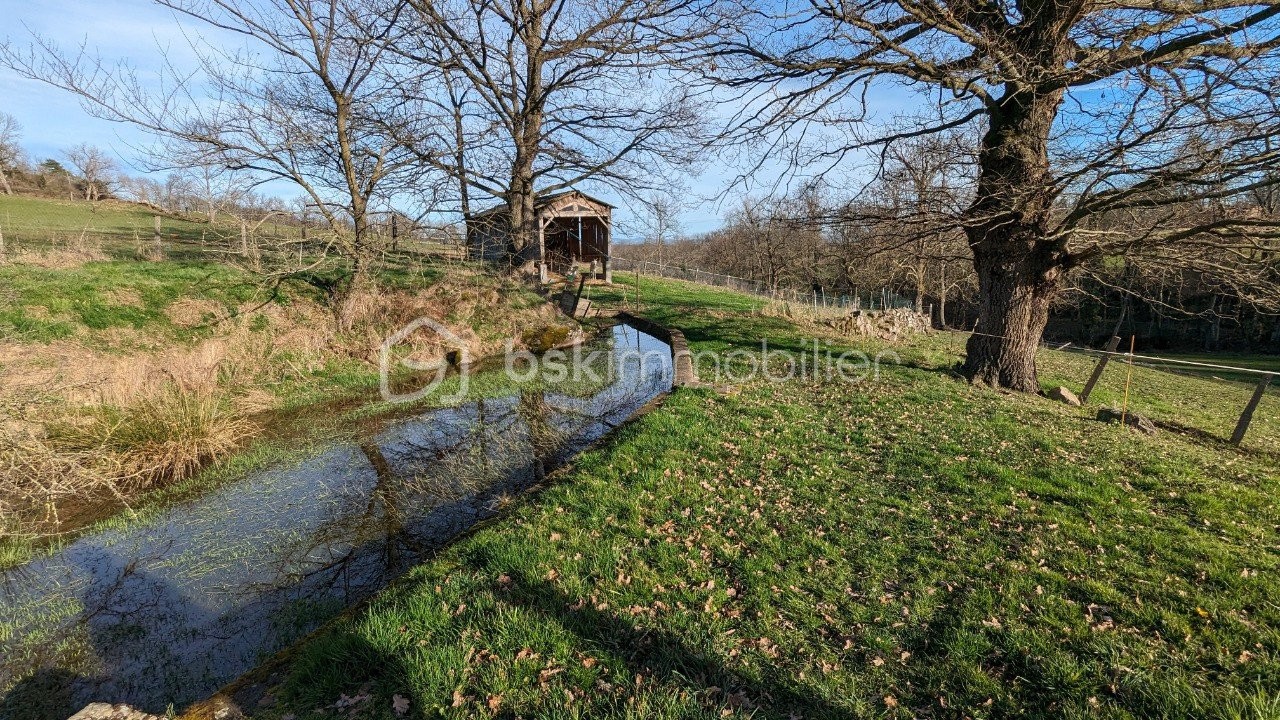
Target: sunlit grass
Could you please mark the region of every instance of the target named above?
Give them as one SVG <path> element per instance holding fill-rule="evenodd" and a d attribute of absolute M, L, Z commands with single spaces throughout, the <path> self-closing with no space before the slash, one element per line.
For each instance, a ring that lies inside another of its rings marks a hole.
<path fill-rule="evenodd" d="M 684 390 L 589 454 L 551 488 L 516 505 L 508 517 L 457 543 L 365 609 L 300 649 L 265 716 L 330 716 L 341 696 L 368 695 L 343 715 L 394 718 L 393 697 L 407 698 L 414 717 L 861 717 L 865 716 L 1275 718 L 1280 674 L 1280 572 L 1275 457 L 1164 431 L 1153 439 L 1092 420 L 1089 411 L 971 386 L 946 370 L 963 343 L 936 335 L 899 348 L 908 362 L 859 385 L 812 379 L 753 383 L 731 392 Z M 753 347 L 763 336 L 780 346 L 801 345 L 804 331 L 752 313 L 750 301 L 672 282 L 669 303 L 656 282 L 644 313 L 683 329 L 696 348 Z M 1042 363 L 1045 383 L 1083 381 L 1092 365 L 1086 358 L 1052 356 Z M 1142 375 L 1146 394 L 1173 388 L 1204 396 L 1199 379 Z M 1265 428 L 1250 440 L 1269 446 L 1275 431 Z M 1213 417 L 1234 413 L 1229 400 Z"/>

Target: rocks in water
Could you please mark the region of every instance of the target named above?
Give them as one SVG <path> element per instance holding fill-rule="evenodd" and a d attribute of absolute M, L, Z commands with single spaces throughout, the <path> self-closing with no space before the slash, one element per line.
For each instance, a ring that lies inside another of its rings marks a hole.
<path fill-rule="evenodd" d="M 571 337 L 571 328 L 562 325 L 552 324 L 531 329 L 523 333 L 521 340 L 524 346 L 537 355 L 568 343 Z"/>
<path fill-rule="evenodd" d="M 1077 407 L 1081 406 L 1082 404 L 1078 396 L 1064 386 L 1058 386 L 1045 393 L 1045 396 L 1053 400 Z"/>
<path fill-rule="evenodd" d="M 128 705 L 122 704 L 113 705 L 101 702 L 96 702 L 88 705 L 72 716 L 69 720 L 166 720 L 164 715 L 153 715 L 133 708 Z"/>
<path fill-rule="evenodd" d="M 826 325 L 846 335 L 870 336 L 885 340 L 893 340 L 904 336 L 927 332 L 932 328 L 929 316 L 910 309 L 900 308 L 881 311 L 872 311 L 854 310 L 849 315 L 826 321 Z"/>
<path fill-rule="evenodd" d="M 1154 435 L 1157 431 L 1155 424 L 1148 418 L 1131 411 L 1122 413 L 1119 409 L 1105 407 L 1098 410 L 1097 419 L 1104 422 L 1123 422 L 1127 425 L 1135 428 L 1148 435 Z"/>
<path fill-rule="evenodd" d="M 114 705 L 102 702 L 97 702 L 87 705 L 68 720 L 168 720 L 167 715 L 153 715 L 124 704 Z M 197 720 L 244 720 L 246 716 L 232 700 L 220 694 L 196 704 L 183 713 L 182 717 Z M 260 701 L 259 705 L 265 707 L 271 704 L 263 705 Z"/>

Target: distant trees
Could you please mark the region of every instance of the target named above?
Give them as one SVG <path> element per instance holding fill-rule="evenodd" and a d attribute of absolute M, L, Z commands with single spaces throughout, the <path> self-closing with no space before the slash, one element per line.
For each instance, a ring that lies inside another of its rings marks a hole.
<path fill-rule="evenodd" d="M 980 287 L 980 331 L 969 340 L 965 370 L 973 380 L 1023 391 L 1039 391 L 1034 359 L 1052 305 L 1070 272 L 1101 257 L 1142 254 L 1149 260 L 1230 276 L 1262 263 L 1276 251 L 1277 219 L 1253 215 L 1241 201 L 1256 189 L 1275 186 L 1274 168 L 1280 153 L 1273 140 L 1280 132 L 1280 4 L 1255 2 L 1140 3 L 1136 5 L 1057 0 L 1036 3 L 881 0 L 776 4 L 745 0 L 745 21 L 724 30 L 711 49 L 718 62 L 704 64 L 707 76 L 747 96 L 740 127 L 774 143 L 795 131 L 837 128 L 842 136 L 826 135 L 812 157 L 833 158 L 910 138 L 967 128 L 979 173 L 961 220 Z M 864 98 L 892 82 L 919 88 L 933 110 L 887 128 L 867 125 Z M 1123 231 L 1094 224 L 1099 217 L 1123 218 Z"/>
<path fill-rule="evenodd" d="M 114 160 L 105 150 L 85 143 L 80 143 L 68 149 L 65 153 L 66 159 L 79 175 L 82 181 L 85 200 L 96 201 L 106 194 L 111 180 L 111 173 L 117 168 Z"/>
<path fill-rule="evenodd" d="M 255 181 L 251 175 L 222 167 L 205 164 L 188 168 L 173 176 L 172 180 L 199 210 L 211 225 L 217 222 L 219 214 L 225 210 L 233 208 L 252 193 Z"/>
<path fill-rule="evenodd" d="M 656 263 L 665 264 L 665 248 L 679 238 L 681 232 L 679 215 L 688 204 L 679 201 L 668 192 L 656 191 L 645 196 L 644 209 L 639 225 L 645 234 L 644 241 L 656 244 Z"/>
<path fill-rule="evenodd" d="M 8 176 L 18 164 L 21 157 L 21 148 L 19 142 L 21 135 L 21 126 L 13 116 L 0 111 L 0 187 L 6 195 L 13 195 L 13 190 Z"/>

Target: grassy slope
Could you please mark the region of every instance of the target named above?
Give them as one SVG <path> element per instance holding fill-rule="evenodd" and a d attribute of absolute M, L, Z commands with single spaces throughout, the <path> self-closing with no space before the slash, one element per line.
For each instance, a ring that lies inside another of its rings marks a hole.
<path fill-rule="evenodd" d="M 149 353 L 196 348 L 202 340 L 248 342 L 253 339 L 274 345 L 249 368 L 222 361 L 214 369 L 217 387 L 227 395 L 262 389 L 274 396 L 279 412 L 267 418 L 268 430 L 232 467 L 242 470 L 248 464 L 266 462 L 346 428 L 352 407 L 368 399 L 378 386 L 378 367 L 342 349 L 364 350 L 368 337 L 338 338 L 344 346 L 322 353 L 291 345 L 288 336 L 298 322 L 281 313 L 255 312 L 269 297 L 259 278 L 192 244 L 173 243 L 175 227 L 179 240 L 196 241 L 206 225 L 165 218 L 167 260 L 140 262 L 134 255 L 133 228 L 140 228 L 144 244 L 149 242 L 152 213 L 144 208 L 120 203 L 100 203 L 95 211 L 89 204 L 0 195 L 0 228 L 4 231 L 9 262 L 0 262 L 0 377 L 21 375 L 27 365 L 58 369 L 70 362 L 93 370 L 97 358 L 144 358 Z M 540 296 L 510 281 L 412 259 L 398 263 L 391 257 L 377 269 L 380 289 L 413 295 L 429 289 L 454 272 L 453 282 L 494 299 L 441 318 L 460 327 L 466 325 L 487 341 L 505 337 L 512 319 L 533 313 L 544 301 Z M 54 391 L 77 383 L 62 379 L 36 389 L 0 387 L 0 431 L 12 412 L 37 421 L 67 405 Z M 276 291 L 275 304 L 316 310 L 307 317 L 318 324 L 328 320 L 319 291 L 300 282 L 288 282 Z M 222 480 L 226 469 L 215 467 L 195 477 L 137 500 L 135 509 L 157 507 L 168 497 L 185 497 Z M 16 250 L 72 247 L 93 249 L 91 256 L 53 268 L 13 261 Z M 23 562 L 36 549 L 28 539 L 0 532 L 0 568 Z M 170 312 L 178 303 L 196 303 L 201 310 L 177 323 Z M 74 239 L 88 227 L 83 245 Z M 70 377 L 93 380 L 92 372 Z M 233 319 L 215 323 L 215 315 Z M 365 416 L 379 408 L 364 408 Z"/>
<path fill-rule="evenodd" d="M 132 241 L 136 238 L 148 243 L 153 237 L 155 212 L 139 205 L 117 201 L 105 201 L 97 203 L 18 196 L 0 196 L 0 228 L 8 242 L 19 244 L 42 244 L 77 239 L 83 233 L 87 239 Z M 162 235 L 169 240 L 199 241 L 203 232 L 212 232 L 208 224 L 162 216 Z"/>
<path fill-rule="evenodd" d="M 1011 397 L 969 386 L 935 368 L 952 360 L 945 338 L 902 350 L 918 367 L 896 367 L 858 386 L 811 380 L 749 385 L 736 394 L 684 390 L 579 462 L 570 476 L 420 567 L 364 610 L 301 649 L 266 716 L 392 717 L 396 694 L 410 701 L 410 716 L 815 717 L 879 716 L 1280 717 L 1280 625 L 1275 454 L 1235 450 L 1165 432 L 1153 440 L 1087 419 L 1087 413 L 1032 397 Z M 648 314 L 683 328 L 696 349 L 796 344 L 802 334 L 783 320 L 750 316 L 751 299 L 673 284 L 646 284 Z M 1088 371 L 1070 356 L 1052 361 L 1049 374 Z M 343 694 L 359 698 L 352 707 L 333 708 Z M 1174 378 L 1190 394 L 1201 381 Z"/>

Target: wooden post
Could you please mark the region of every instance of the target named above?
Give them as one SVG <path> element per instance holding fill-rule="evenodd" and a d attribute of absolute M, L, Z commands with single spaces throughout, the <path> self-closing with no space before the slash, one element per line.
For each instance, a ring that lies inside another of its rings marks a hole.
<path fill-rule="evenodd" d="M 587 274 L 581 274 L 579 283 L 570 313 L 570 317 L 577 317 L 578 309 L 587 277 Z"/>
<path fill-rule="evenodd" d="M 538 220 L 538 268 L 540 284 L 546 284 L 548 280 L 548 271 L 546 259 L 545 242 L 545 224 L 540 217 Z"/>
<path fill-rule="evenodd" d="M 1254 413 L 1274 375 L 1269 373 L 1262 376 L 1257 385 L 1253 395 L 1240 417 L 1231 439 L 1232 445 L 1239 446 L 1250 425 Z"/>
<path fill-rule="evenodd" d="M 1080 397 L 1082 404 L 1087 402 L 1090 394 L 1099 380 L 1104 370 L 1110 359 L 1110 355 L 1102 355 L 1099 359 L 1095 367 L 1091 376 L 1082 390 Z M 1107 346 L 1106 351 L 1110 353 L 1115 351 L 1122 339 L 1118 336 L 1112 336 Z"/>

